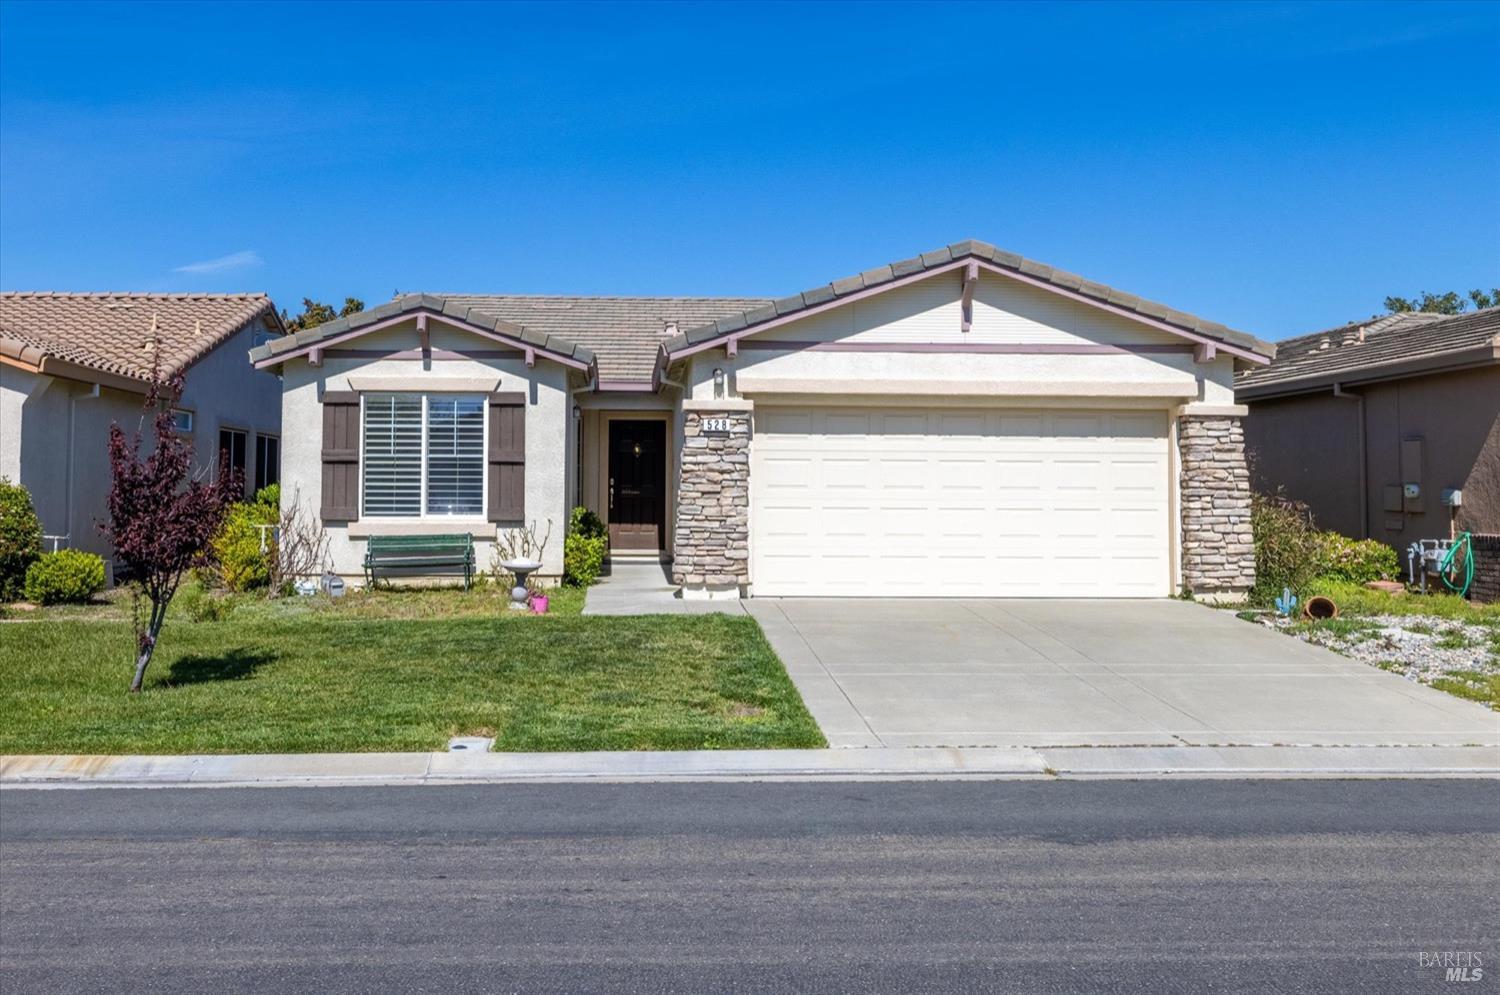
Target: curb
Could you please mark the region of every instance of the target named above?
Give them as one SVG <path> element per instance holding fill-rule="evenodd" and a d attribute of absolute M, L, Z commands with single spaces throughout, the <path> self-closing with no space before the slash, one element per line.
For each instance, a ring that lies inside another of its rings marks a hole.
<path fill-rule="evenodd" d="M 1269 778 L 1500 778 L 1500 748 L 1489 746 L 1337 747 L 1175 747 L 948 748 L 556 753 L 382 753 L 147 756 L 0 756 L 0 788 L 307 786 L 559 782 L 649 782 L 755 780 Z"/>

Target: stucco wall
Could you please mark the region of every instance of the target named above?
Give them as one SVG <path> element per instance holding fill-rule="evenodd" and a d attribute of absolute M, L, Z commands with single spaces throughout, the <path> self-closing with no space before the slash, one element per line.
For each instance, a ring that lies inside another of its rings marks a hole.
<path fill-rule="evenodd" d="M 728 398 L 778 393 L 879 395 L 903 391 L 938 396 L 1002 397 L 1069 396 L 1153 397 L 1168 407 L 1170 397 L 1219 405 L 1233 404 L 1233 358 L 1224 353 L 1207 363 L 1195 363 L 1187 340 L 992 274 L 982 274 L 976 291 L 970 332 L 961 332 L 961 279 L 957 273 L 944 274 L 746 337 L 736 358 L 719 348 L 691 357 L 688 388 L 691 399 L 713 399 L 713 370 L 724 370 Z M 932 344 L 944 346 L 1033 345 L 1058 348 L 1122 345 L 1165 347 L 1184 351 L 1093 354 L 1039 352 L 1034 354 L 873 351 L 823 351 L 794 348 L 799 343 L 835 341 L 861 345 Z M 766 349 L 777 341 L 789 343 L 786 350 Z"/>
<path fill-rule="evenodd" d="M 543 535 L 551 518 L 551 538 L 544 552 L 542 578 L 561 576 L 563 543 L 571 494 L 574 457 L 571 405 L 565 368 L 539 358 L 530 370 L 519 352 L 500 358 L 433 359 L 426 370 L 421 359 L 339 358 L 336 352 L 328 354 L 319 368 L 297 358 L 283 365 L 283 425 L 282 505 L 299 501 L 316 516 L 321 504 L 322 392 L 356 389 L 384 379 L 386 389 L 441 392 L 445 390 L 476 394 L 494 391 L 526 391 L 529 401 L 526 413 L 526 516 Z M 484 572 L 490 567 L 497 527 L 482 516 L 472 518 L 327 524 L 332 569 L 350 579 L 362 577 L 365 540 L 370 533 L 469 532 L 475 535 L 477 567 Z M 352 340 L 349 347 L 364 351 L 415 349 L 418 341 L 414 321 Z M 494 351 L 493 343 L 434 322 L 430 341 L 434 350 L 482 349 Z"/>
<path fill-rule="evenodd" d="M 1321 526 L 1361 538 L 1360 504 L 1368 517 L 1368 536 L 1387 542 L 1401 552 L 1415 539 L 1447 537 L 1450 515 L 1440 499 L 1445 488 L 1462 488 L 1464 503 L 1457 516 L 1458 528 L 1487 533 L 1500 532 L 1500 368 L 1488 367 L 1348 389 L 1364 396 L 1367 483 L 1361 489 L 1358 461 L 1358 402 L 1330 397 L 1332 391 L 1253 403 L 1245 426 L 1256 487 L 1265 491 L 1283 483 L 1289 496 L 1308 503 Z M 1422 484 L 1422 509 L 1387 510 L 1386 489 L 1409 482 Z M 1402 441 L 1421 438 L 1423 458 L 1417 481 L 1406 481 L 1401 464 Z"/>
<path fill-rule="evenodd" d="M 1353 399 L 1334 397 L 1331 391 L 1316 395 L 1253 403 L 1244 424 L 1252 487 L 1258 493 L 1271 494 L 1282 488 L 1288 497 L 1308 503 L 1313 508 L 1319 526 L 1353 537 L 1363 537 L 1363 494 L 1360 483 L 1359 406 Z"/>
<path fill-rule="evenodd" d="M 247 495 L 254 490 L 256 439 L 261 434 L 279 437 L 281 432 L 281 387 L 276 375 L 269 371 L 257 371 L 247 361 L 247 354 L 255 344 L 254 336 L 260 327 L 257 321 L 239 332 L 191 367 L 188 372 L 180 406 L 195 411 L 195 445 L 198 459 L 212 470 L 217 470 L 218 431 L 223 427 L 247 432 L 245 473 Z"/>

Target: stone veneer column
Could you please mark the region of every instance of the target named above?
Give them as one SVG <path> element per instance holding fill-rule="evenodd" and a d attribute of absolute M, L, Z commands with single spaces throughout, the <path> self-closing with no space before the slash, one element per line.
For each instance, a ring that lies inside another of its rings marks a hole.
<path fill-rule="evenodd" d="M 1180 456 L 1181 576 L 1183 587 L 1197 597 L 1230 601 L 1242 599 L 1256 579 L 1251 521 L 1251 493 L 1241 418 L 1236 416 L 1184 414 L 1178 419 L 1178 444 Z"/>
<path fill-rule="evenodd" d="M 673 553 L 673 581 L 682 585 L 684 598 L 738 597 L 749 582 L 749 468 L 751 412 L 747 406 L 728 405 L 724 407 L 695 407 L 684 412 L 683 446 L 678 486 Z M 704 433 L 704 419 L 727 419 L 728 432 Z"/>

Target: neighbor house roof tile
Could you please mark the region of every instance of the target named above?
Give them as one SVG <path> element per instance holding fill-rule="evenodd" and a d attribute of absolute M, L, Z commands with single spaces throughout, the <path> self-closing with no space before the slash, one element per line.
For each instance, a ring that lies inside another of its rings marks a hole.
<path fill-rule="evenodd" d="M 251 322 L 264 317 L 269 330 L 283 331 L 270 298 L 263 294 L 213 294 L 0 292 L 0 353 L 37 359 L 51 357 L 94 371 L 140 381 L 149 380 L 155 367 L 165 375 L 184 369 Z"/>
<path fill-rule="evenodd" d="M 1467 358 L 1483 360 L 1483 354 L 1500 357 L 1500 307 L 1454 316 L 1410 312 L 1381 316 L 1283 340 L 1277 343 L 1277 356 L 1271 364 L 1241 373 L 1235 380 L 1236 393 L 1248 398 L 1295 392 L 1301 388 L 1314 389 L 1332 382 L 1348 382 L 1379 377 L 1398 367 L 1414 374 Z"/>

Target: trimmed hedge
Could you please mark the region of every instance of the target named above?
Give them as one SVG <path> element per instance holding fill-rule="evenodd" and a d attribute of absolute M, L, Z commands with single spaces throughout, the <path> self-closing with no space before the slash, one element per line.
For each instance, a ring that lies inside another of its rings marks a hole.
<path fill-rule="evenodd" d="M 30 565 L 25 577 L 24 592 L 27 600 L 44 605 L 63 603 L 85 603 L 105 587 L 105 567 L 103 559 L 95 554 L 79 550 L 64 549 L 53 553 L 44 554 Z"/>

